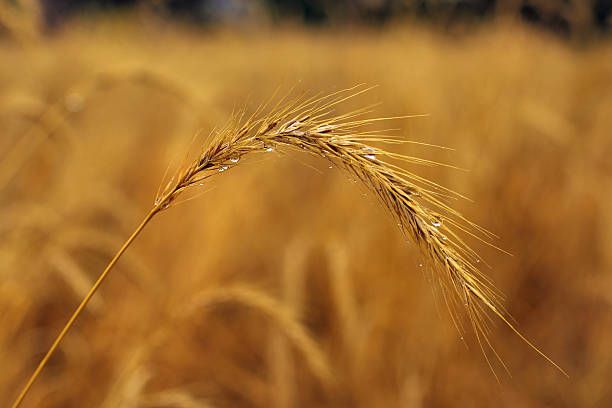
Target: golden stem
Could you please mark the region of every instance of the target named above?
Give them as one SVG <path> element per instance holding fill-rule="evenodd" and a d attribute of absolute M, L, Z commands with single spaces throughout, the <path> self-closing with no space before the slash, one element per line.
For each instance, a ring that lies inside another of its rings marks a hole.
<path fill-rule="evenodd" d="M 115 255 L 89 291 L 57 337 L 36 369 L 31 376 L 12 406 L 12 408 L 18 408 L 26 395 L 44 367 L 67 333 L 107 276 L 109 272 L 113 267 L 121 256 L 132 243 L 146 225 L 159 210 L 156 205 L 149 213 Z"/>

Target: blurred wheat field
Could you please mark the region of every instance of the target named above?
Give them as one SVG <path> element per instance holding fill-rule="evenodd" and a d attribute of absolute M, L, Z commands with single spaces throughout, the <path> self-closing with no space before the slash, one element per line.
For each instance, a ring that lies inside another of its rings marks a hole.
<path fill-rule="evenodd" d="M 439 298 L 432 293 L 431 277 L 421 258 L 370 194 L 326 163 L 303 155 L 272 153 L 212 179 L 204 195 L 158 216 L 125 255 L 36 382 L 23 406 L 66 407 L 279 407 L 320 406 L 406 407 L 437 406 L 605 407 L 612 405 L 612 336 L 611 217 L 608 210 L 612 189 L 612 46 L 605 43 L 578 50 L 542 34 L 503 24 L 460 39 L 416 28 L 310 30 L 302 28 L 222 30 L 194 30 L 139 21 L 73 23 L 57 36 L 20 43 L 5 38 L 0 41 L 0 238 L 0 368 L 0 404 L 8 406 L 93 281 L 148 210 L 169 161 L 180 161 L 194 134 L 225 124 L 236 106 L 253 110 L 279 87 L 326 93 L 362 83 L 379 86 L 342 109 L 380 102 L 378 115 L 429 114 L 425 117 L 393 121 L 405 139 L 450 147 L 452 151 L 412 145 L 394 147 L 398 152 L 452 164 L 470 171 L 421 166 L 413 170 L 473 199 L 452 206 L 501 237 L 495 244 L 512 253 L 512 257 L 470 241 L 491 267 L 487 272 L 507 295 L 506 306 L 522 331 L 571 374 L 568 381 L 500 324 L 492 339 L 514 376 L 497 384 L 472 337 L 462 342 Z"/>

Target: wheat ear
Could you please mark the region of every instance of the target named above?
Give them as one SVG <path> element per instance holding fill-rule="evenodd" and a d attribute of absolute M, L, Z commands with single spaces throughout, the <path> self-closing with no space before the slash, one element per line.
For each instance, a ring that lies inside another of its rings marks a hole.
<path fill-rule="evenodd" d="M 486 276 L 477 267 L 479 260 L 476 253 L 465 244 L 457 233 L 462 232 L 488 243 L 492 234 L 463 217 L 442 201 L 446 197 L 458 197 L 456 193 L 403 168 L 392 161 L 425 165 L 441 165 L 439 163 L 395 153 L 370 145 L 370 143 L 411 143 L 367 129 L 372 123 L 395 118 L 360 119 L 371 110 L 369 106 L 337 117 L 332 114 L 335 106 L 368 90 L 362 85 L 327 95 L 289 101 L 282 97 L 265 115 L 269 102 L 260 106 L 250 117 L 246 118 L 244 111 L 234 114 L 226 127 L 216 132 L 209 143 L 191 163 L 184 166 L 158 191 L 153 207 L 139 226 L 111 261 L 76 310 L 36 369 L 13 405 L 17 408 L 57 347 L 119 258 L 142 230 L 155 215 L 182 201 L 177 199 L 187 191 L 203 185 L 208 178 L 231 169 L 246 155 L 269 152 L 281 147 L 295 148 L 324 158 L 345 171 L 372 191 L 395 219 L 403 234 L 415 243 L 436 274 L 444 298 L 458 330 L 464 331 L 456 309 L 464 309 L 485 356 L 487 346 L 506 368 L 488 339 L 492 314 L 497 316 L 534 350 L 565 375 L 565 371 L 522 335 L 511 322 L 501 303 L 501 295 Z"/>

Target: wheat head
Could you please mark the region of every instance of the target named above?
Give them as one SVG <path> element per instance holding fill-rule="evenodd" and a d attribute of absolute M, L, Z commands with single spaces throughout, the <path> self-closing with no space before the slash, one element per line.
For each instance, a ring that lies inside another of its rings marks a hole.
<path fill-rule="evenodd" d="M 460 233 L 470 235 L 488 244 L 494 235 L 464 217 L 444 202 L 444 197 L 460 197 L 460 195 L 399 166 L 396 161 L 425 165 L 444 165 L 436 162 L 399 154 L 371 145 L 383 143 L 389 144 L 410 143 L 388 135 L 383 135 L 367 129 L 372 123 L 395 118 L 360 119 L 370 108 L 364 108 L 342 115 L 333 116 L 333 107 L 370 89 L 359 86 L 324 96 L 287 102 L 282 97 L 270 113 L 261 115 L 266 106 L 262 106 L 245 121 L 243 112 L 235 115 L 226 127 L 218 131 L 209 144 L 195 160 L 175 174 L 157 196 L 155 207 L 160 212 L 171 206 L 184 191 L 204 184 L 207 179 L 235 167 L 243 156 L 253 153 L 266 153 L 285 146 L 328 159 L 331 165 L 342 169 L 353 178 L 362 182 L 387 209 L 404 235 L 414 242 L 435 273 L 443 297 L 458 330 L 463 333 L 465 329 L 459 312 L 463 309 L 486 357 L 488 348 L 506 368 L 489 340 L 492 320 L 491 314 L 498 317 L 532 348 L 565 374 L 563 370 L 523 336 L 513 325 L 502 304 L 503 296 L 478 266 L 480 258 L 461 238 Z"/>
<path fill-rule="evenodd" d="M 306 152 L 323 158 L 364 184 L 379 200 L 395 220 L 402 233 L 415 244 L 434 272 L 443 297 L 458 330 L 465 332 L 459 311 L 463 310 L 491 369 L 495 373 L 487 352 L 492 352 L 507 372 L 506 367 L 489 340 L 493 316 L 497 316 L 528 345 L 567 377 L 566 372 L 522 335 L 510 321 L 510 317 L 503 307 L 501 294 L 494 286 L 491 280 L 480 271 L 478 255 L 459 237 L 466 234 L 488 243 L 494 235 L 464 217 L 445 203 L 445 198 L 461 196 L 400 166 L 401 162 L 424 165 L 443 165 L 435 162 L 391 152 L 373 145 L 411 143 L 367 128 L 373 123 L 396 118 L 363 119 L 363 115 L 371 111 L 371 106 L 340 115 L 334 115 L 334 107 L 370 89 L 360 85 L 326 95 L 288 100 L 288 96 L 279 99 L 272 108 L 268 109 L 273 99 L 262 105 L 251 115 L 247 117 L 244 110 L 234 114 L 227 125 L 216 132 L 195 159 L 182 166 L 167 182 L 162 180 L 153 206 L 143 221 L 110 262 L 62 330 L 13 405 L 17 408 L 49 358 L 119 258 L 154 216 L 183 201 L 179 198 L 186 192 L 204 185 L 209 178 L 226 172 L 238 165 L 243 156 L 268 153 L 284 147 Z"/>

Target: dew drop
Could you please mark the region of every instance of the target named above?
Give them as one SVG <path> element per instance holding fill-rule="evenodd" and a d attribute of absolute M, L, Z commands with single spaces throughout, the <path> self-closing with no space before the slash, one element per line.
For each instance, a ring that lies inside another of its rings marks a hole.
<path fill-rule="evenodd" d="M 268 152 L 272 152 L 274 149 L 271 147 L 269 147 L 265 150 Z"/>
<path fill-rule="evenodd" d="M 423 267 L 423 264 L 421 263 L 419 263 L 419 267 Z"/>
<path fill-rule="evenodd" d="M 334 168 L 332 167 L 334 166 L 330 164 L 328 167 L 330 169 Z"/>
<path fill-rule="evenodd" d="M 376 160 L 376 156 L 374 155 L 365 155 L 364 157 L 370 160 Z"/>
<path fill-rule="evenodd" d="M 441 224 L 442 223 L 438 220 L 434 221 L 432 221 L 432 225 L 436 227 L 439 227 Z"/>
<path fill-rule="evenodd" d="M 238 162 L 240 158 L 237 155 L 236 157 L 231 157 L 229 160 L 231 161 L 229 162 L 236 163 Z"/>
<path fill-rule="evenodd" d="M 476 259 L 476 263 L 480 263 L 480 259 Z"/>

